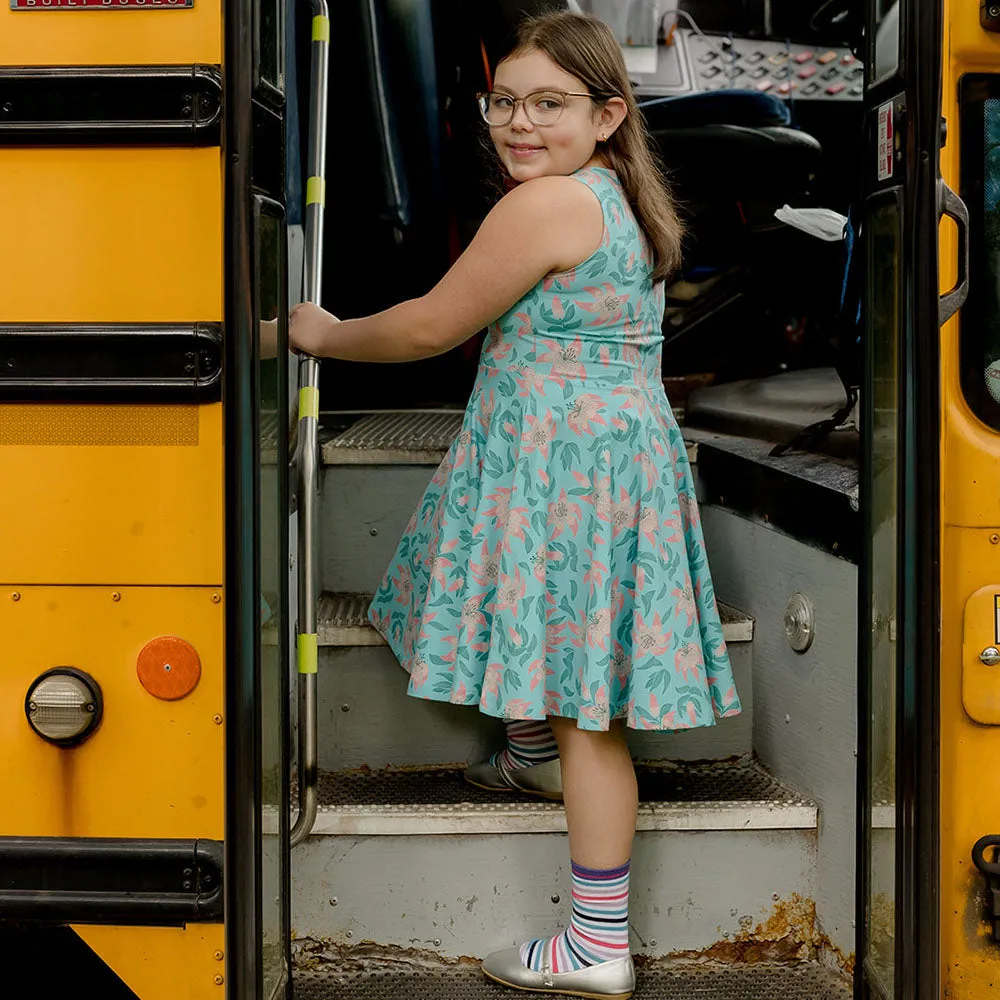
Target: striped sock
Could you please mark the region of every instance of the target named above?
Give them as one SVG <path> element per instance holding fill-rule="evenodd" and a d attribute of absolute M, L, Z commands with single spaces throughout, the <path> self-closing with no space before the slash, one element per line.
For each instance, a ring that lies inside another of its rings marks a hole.
<path fill-rule="evenodd" d="M 571 925 L 567 930 L 552 938 L 535 940 L 522 945 L 520 951 L 522 963 L 532 971 L 558 973 L 576 970 L 629 955 L 628 904 L 630 862 L 610 870 L 589 869 L 572 862 L 573 903 Z"/>
<path fill-rule="evenodd" d="M 558 759 L 559 754 L 557 744 L 551 728 L 547 720 L 510 721 L 506 726 L 507 746 L 492 757 L 490 762 L 502 772 L 528 767 Z"/>

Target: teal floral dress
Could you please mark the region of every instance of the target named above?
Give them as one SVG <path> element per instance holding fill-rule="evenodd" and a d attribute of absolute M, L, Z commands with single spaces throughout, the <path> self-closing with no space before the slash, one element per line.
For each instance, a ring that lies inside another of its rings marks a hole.
<path fill-rule="evenodd" d="M 661 384 L 663 286 L 651 284 L 652 255 L 613 171 L 589 167 L 572 175 L 593 190 L 603 209 L 605 229 L 600 248 L 574 270 L 548 275 L 490 328 L 461 431 L 414 512 L 369 610 L 369 617 L 410 676 L 408 692 L 415 697 L 479 707 L 482 713 L 507 720 L 570 716 L 585 730 L 606 730 L 619 717 L 634 729 L 669 730 L 709 725 L 740 710 L 705 553 L 693 481 L 682 438 Z"/>

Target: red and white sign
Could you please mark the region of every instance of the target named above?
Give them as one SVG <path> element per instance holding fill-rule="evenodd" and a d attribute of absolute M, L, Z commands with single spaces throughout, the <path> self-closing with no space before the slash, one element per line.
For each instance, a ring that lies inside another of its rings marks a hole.
<path fill-rule="evenodd" d="M 158 9 L 179 9 L 192 8 L 195 0 L 10 0 L 10 9 L 14 11 L 67 10 Z"/>
<path fill-rule="evenodd" d="M 894 148 L 893 112 L 892 101 L 880 107 L 878 113 L 878 128 L 877 151 L 878 163 L 877 170 L 879 182 L 890 179 L 893 175 L 895 149 Z"/>

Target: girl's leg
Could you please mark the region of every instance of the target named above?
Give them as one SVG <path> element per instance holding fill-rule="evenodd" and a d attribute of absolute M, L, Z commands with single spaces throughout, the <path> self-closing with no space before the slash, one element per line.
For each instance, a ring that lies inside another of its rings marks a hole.
<path fill-rule="evenodd" d="M 559 746 L 573 873 L 573 908 L 570 927 L 557 937 L 529 942 L 520 949 L 523 964 L 534 971 L 566 972 L 627 956 L 628 952 L 628 896 L 629 864 L 636 821 L 638 798 L 634 770 L 621 726 L 616 723 L 608 733 L 579 730 L 576 720 L 552 717 L 550 721 Z"/>

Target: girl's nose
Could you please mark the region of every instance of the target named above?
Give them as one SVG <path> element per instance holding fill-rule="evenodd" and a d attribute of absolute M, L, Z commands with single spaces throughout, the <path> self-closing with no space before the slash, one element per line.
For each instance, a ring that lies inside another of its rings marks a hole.
<path fill-rule="evenodd" d="M 535 127 L 528 116 L 523 102 L 518 102 L 515 107 L 513 116 L 510 125 L 510 127 L 526 131 L 532 131 Z"/>

